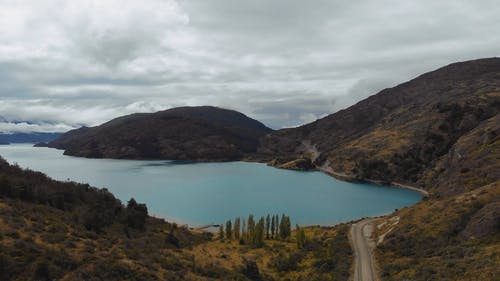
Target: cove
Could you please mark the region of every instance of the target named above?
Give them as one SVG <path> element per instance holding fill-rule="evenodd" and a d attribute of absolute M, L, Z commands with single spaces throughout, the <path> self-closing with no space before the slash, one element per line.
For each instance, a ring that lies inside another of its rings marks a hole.
<path fill-rule="evenodd" d="M 369 216 L 375 216 L 389 213 L 396 209 L 417 203 L 422 198 L 418 192 L 409 190 L 369 184 L 342 182 L 320 172 L 303 172 L 277 169 L 263 164 L 242 162 L 206 163 L 191 163 L 171 161 L 161 161 L 90 159 L 64 156 L 63 151 L 47 148 L 36 148 L 29 144 L 0 145 L 0 155 L 12 164 L 16 163 L 21 167 L 43 172 L 54 179 L 88 183 L 93 186 L 106 188 L 125 203 L 132 197 L 147 204 L 150 214 L 193 226 L 214 223 L 221 223 L 238 216 L 245 217 L 252 212 L 256 216 L 285 213 L 290 216 L 293 224 L 308 225 L 330 225 Z"/>

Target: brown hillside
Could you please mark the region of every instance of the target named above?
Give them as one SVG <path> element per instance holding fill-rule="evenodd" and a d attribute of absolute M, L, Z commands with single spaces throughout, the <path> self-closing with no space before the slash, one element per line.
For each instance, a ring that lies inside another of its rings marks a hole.
<path fill-rule="evenodd" d="M 453 64 L 423 75 L 393 88 L 386 89 L 346 109 L 296 129 L 287 129 L 278 131 L 264 138 L 261 153 L 271 158 L 276 157 L 276 165 L 310 155 L 303 144 L 305 139 L 321 153 L 315 162 L 316 166 L 328 166 L 337 172 L 353 175 L 361 179 L 365 178 L 406 183 L 421 184 L 429 188 L 440 181 L 436 178 L 429 180 L 421 180 L 433 169 L 440 158 L 449 153 L 450 149 L 464 136 L 479 126 L 483 126 L 485 130 L 490 130 L 485 137 L 491 140 L 496 138 L 497 129 L 490 127 L 499 122 L 497 116 L 500 111 L 500 58 L 492 58 Z M 476 163 L 478 169 L 484 163 Z M 472 149 L 477 144 L 470 144 Z"/>

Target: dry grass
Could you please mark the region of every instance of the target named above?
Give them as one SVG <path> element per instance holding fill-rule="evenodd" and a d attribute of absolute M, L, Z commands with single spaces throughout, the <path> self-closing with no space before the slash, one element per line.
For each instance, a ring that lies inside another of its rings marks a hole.
<path fill-rule="evenodd" d="M 463 238 L 464 229 L 471 225 L 472 218 L 484 206 L 500 199 L 500 181 L 470 192 L 445 199 L 433 199 L 425 200 L 412 207 L 403 209 L 388 218 L 400 217 L 399 223 L 392 226 L 393 230 L 386 235 L 383 243 L 379 246 L 377 257 L 385 280 L 477 280 L 491 280 L 500 273 L 498 267 L 500 256 L 500 236 L 499 232 L 487 234 L 484 238 Z M 391 228 L 389 221 L 379 229 L 376 234 L 381 236 Z M 479 221 L 479 226 L 483 222 Z"/>

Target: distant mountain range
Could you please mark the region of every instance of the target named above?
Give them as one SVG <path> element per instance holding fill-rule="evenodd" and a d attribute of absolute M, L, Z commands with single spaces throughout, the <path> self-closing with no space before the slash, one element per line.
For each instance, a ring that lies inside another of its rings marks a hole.
<path fill-rule="evenodd" d="M 32 143 L 49 142 L 54 140 L 63 134 L 64 133 L 14 133 L 8 134 L 4 133 L 0 133 L 0 144 L 21 143 Z"/>

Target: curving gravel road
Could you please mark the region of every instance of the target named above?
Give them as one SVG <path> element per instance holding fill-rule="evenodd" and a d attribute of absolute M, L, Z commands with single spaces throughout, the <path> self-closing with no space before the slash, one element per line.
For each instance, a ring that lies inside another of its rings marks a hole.
<path fill-rule="evenodd" d="M 366 219 L 351 225 L 351 244 L 352 242 L 355 258 L 353 281 L 377 281 L 378 279 L 375 270 L 373 257 L 372 253 L 372 249 L 375 245 L 370 237 L 373 230 L 373 222 L 377 219 Z"/>

